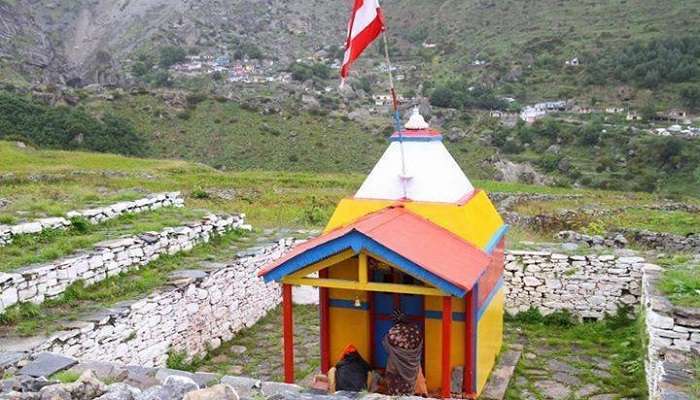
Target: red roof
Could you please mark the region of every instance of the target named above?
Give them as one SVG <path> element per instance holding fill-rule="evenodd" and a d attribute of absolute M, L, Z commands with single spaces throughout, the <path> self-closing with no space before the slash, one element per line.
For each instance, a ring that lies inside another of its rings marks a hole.
<path fill-rule="evenodd" d="M 297 246 L 284 256 L 264 268 L 258 275 L 264 276 L 296 257 L 336 239 L 355 231 L 360 233 L 417 265 L 428 272 L 466 291 L 470 290 L 490 263 L 490 256 L 475 246 L 447 230 L 414 213 L 410 212 L 401 205 L 395 205 L 378 211 L 359 219 L 353 223 L 336 229 Z"/>
<path fill-rule="evenodd" d="M 397 138 L 401 135 L 407 138 L 417 138 L 424 137 L 433 138 L 431 137 L 437 138 L 441 136 L 441 134 L 439 131 L 432 129 L 428 128 L 426 129 L 421 129 L 415 130 L 409 129 L 405 129 L 400 132 L 395 132 L 392 134 L 392 138 Z"/>

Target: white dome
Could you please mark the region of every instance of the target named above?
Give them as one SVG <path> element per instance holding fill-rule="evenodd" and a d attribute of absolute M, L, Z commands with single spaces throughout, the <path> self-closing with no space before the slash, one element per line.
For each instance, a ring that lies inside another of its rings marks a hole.
<path fill-rule="evenodd" d="M 401 177 L 401 142 L 393 141 L 373 169 L 355 195 L 356 198 L 396 200 L 408 199 L 414 201 L 456 203 L 474 191 L 474 187 L 440 140 L 413 140 L 405 139 L 403 143 L 406 171 L 406 177 Z"/>

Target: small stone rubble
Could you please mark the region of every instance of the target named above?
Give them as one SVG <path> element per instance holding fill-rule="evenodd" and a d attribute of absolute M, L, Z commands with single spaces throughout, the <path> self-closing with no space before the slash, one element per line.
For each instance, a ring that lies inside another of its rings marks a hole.
<path fill-rule="evenodd" d="M 556 235 L 558 239 L 570 243 L 585 244 L 589 247 L 596 248 L 600 248 L 604 247 L 611 248 L 623 248 L 627 246 L 628 240 L 620 233 L 615 233 L 603 235 L 592 235 L 584 234 L 570 230 L 565 231 L 561 231 Z"/>
<path fill-rule="evenodd" d="M 41 303 L 45 300 L 57 297 L 71 284 L 79 280 L 92 284 L 125 271 L 137 269 L 156 259 L 162 254 L 172 254 L 192 249 L 196 244 L 208 241 L 211 236 L 220 234 L 233 229 L 251 229 L 250 225 L 245 224 L 244 215 L 226 216 L 217 216 L 212 214 L 199 221 L 175 228 L 167 228 L 159 232 L 144 233 L 136 236 L 112 240 L 96 244 L 93 251 L 77 254 L 42 265 L 26 267 L 15 272 L 7 273 L 0 272 L 0 313 L 12 305 L 23 302 Z"/>
<path fill-rule="evenodd" d="M 561 310 L 567 310 L 580 318 L 602 319 L 607 313 L 614 313 L 621 306 L 636 307 L 640 304 L 642 267 L 646 264 L 642 257 L 619 257 L 611 255 L 569 255 L 546 252 L 528 251 L 507 251 L 506 256 L 505 271 L 504 275 L 506 292 L 506 310 L 511 314 L 516 314 L 534 307 L 546 314 Z"/>
<path fill-rule="evenodd" d="M 700 308 L 682 307 L 673 304 L 655 287 L 663 270 L 657 266 L 649 265 L 644 268 L 643 281 L 643 302 L 645 309 L 645 322 L 648 339 L 646 367 L 647 383 L 649 387 L 650 399 L 660 399 L 689 400 L 693 397 L 687 393 L 687 388 L 699 379 L 699 376 L 693 376 L 693 357 L 700 358 Z"/>
<path fill-rule="evenodd" d="M 265 381 L 239 376 L 221 376 L 210 373 L 193 373 L 163 368 L 149 368 L 100 362 L 72 360 L 72 363 L 59 369 L 55 368 L 50 369 L 53 373 L 65 371 L 79 376 L 75 382 L 61 383 L 50 375 L 35 377 L 24 374 L 21 365 L 14 369 L 13 376 L 0 380 L 0 400 L 7 400 L 253 400 L 257 399 L 292 400 L 344 400 L 355 399 L 378 400 L 403 399 L 411 400 L 420 398 L 410 396 L 402 397 L 390 397 L 376 394 L 340 392 L 330 395 L 316 391 L 305 389 L 297 385 Z M 54 355 L 44 353 L 44 363 Z M 38 362 L 28 360 L 24 362 L 29 366 Z"/>
<path fill-rule="evenodd" d="M 65 229 L 71 225 L 71 219 L 78 217 L 84 218 L 92 224 L 97 224 L 120 216 L 129 213 L 140 213 L 145 211 L 154 210 L 164 207 L 184 207 L 184 200 L 179 192 L 170 192 L 166 193 L 154 194 L 144 198 L 132 201 L 119 202 L 108 206 L 77 211 L 70 211 L 63 217 L 55 217 L 39 219 L 14 225 L 0 225 L 0 247 L 10 244 L 14 236 L 28 234 L 36 234 L 46 230 Z"/>
<path fill-rule="evenodd" d="M 654 232 L 646 230 L 639 230 L 629 229 L 620 232 L 629 240 L 649 248 L 661 251 L 676 252 L 691 252 L 700 253 L 700 232 L 683 236 L 660 232 Z"/>

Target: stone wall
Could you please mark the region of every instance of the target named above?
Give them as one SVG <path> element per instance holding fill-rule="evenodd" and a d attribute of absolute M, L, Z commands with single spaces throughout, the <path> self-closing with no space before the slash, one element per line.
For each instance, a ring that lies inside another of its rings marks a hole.
<path fill-rule="evenodd" d="M 620 305 L 636 306 L 640 304 L 642 267 L 646 264 L 641 257 L 618 257 L 611 255 L 569 255 L 546 252 L 520 251 L 508 251 L 506 255 L 505 274 L 506 308 L 509 313 L 514 314 L 535 307 L 545 314 L 561 310 L 568 310 L 578 317 L 598 319 L 603 318 L 605 313 L 614 313 Z"/>
<path fill-rule="evenodd" d="M 136 269 L 157 258 L 162 254 L 173 254 L 183 250 L 188 250 L 199 243 L 208 241 L 211 236 L 233 229 L 251 229 L 245 223 L 243 215 L 229 216 L 221 216 L 209 215 L 200 221 L 176 228 L 167 228 L 159 232 L 146 233 L 131 237 L 112 240 L 96 244 L 92 251 L 67 257 L 42 265 L 32 266 L 10 273 L 0 272 L 0 313 L 13 304 L 24 302 L 42 303 L 45 299 L 53 298 L 61 294 L 71 284 L 79 280 L 92 284 L 124 271 Z"/>
<path fill-rule="evenodd" d="M 692 357 L 700 357 L 700 308 L 679 307 L 674 305 L 657 290 L 656 285 L 662 271 L 660 267 L 652 265 L 647 265 L 643 272 L 643 302 L 645 309 L 645 325 L 648 338 L 646 367 L 647 381 L 649 388 L 649 398 L 653 400 L 660 399 L 690 399 L 691 397 L 683 393 L 695 380 L 700 378 L 692 376 Z"/>
<path fill-rule="evenodd" d="M 38 349 L 63 354 L 81 359 L 142 365 L 147 367 L 164 366 L 170 349 L 183 350 L 190 355 L 201 354 L 209 348 L 215 349 L 224 341 L 231 340 L 236 332 L 255 323 L 280 302 L 281 294 L 279 285 L 275 283 L 265 283 L 257 275 L 258 270 L 267 263 L 278 258 L 293 245 L 293 239 L 282 239 L 278 243 L 261 249 L 251 255 L 243 256 L 230 265 L 210 273 L 199 270 L 180 271 L 174 274 L 171 286 L 136 302 L 120 305 L 87 321 L 75 324 L 75 329 L 56 334 Z"/>
<path fill-rule="evenodd" d="M 659 250 L 673 252 L 700 252 L 700 233 L 691 234 L 686 236 L 677 235 L 661 232 L 656 232 L 645 230 L 628 229 L 620 232 L 630 241 L 634 242 L 649 248 Z"/>
<path fill-rule="evenodd" d="M 181 207 L 184 205 L 184 200 L 179 192 L 154 194 L 144 198 L 132 201 L 119 202 L 108 206 L 77 211 L 70 211 L 63 217 L 55 217 L 39 219 L 14 225 L 0 225 L 0 247 L 4 246 L 12 242 L 14 236 L 25 234 L 34 234 L 39 233 L 45 230 L 58 229 L 65 229 L 71 225 L 70 219 L 77 217 L 81 217 L 93 224 L 100 223 L 120 216 L 129 213 L 138 213 L 170 206 Z"/>
<path fill-rule="evenodd" d="M 678 252 L 700 252 L 700 234 L 691 234 L 686 236 L 676 235 L 668 233 L 634 229 L 626 229 L 614 231 L 606 232 L 605 235 L 589 235 L 570 230 L 558 232 L 557 237 L 560 239 L 568 242 L 585 244 L 589 247 L 597 247 L 620 248 L 626 247 L 629 242 L 633 242 L 649 248 L 661 251 Z"/>

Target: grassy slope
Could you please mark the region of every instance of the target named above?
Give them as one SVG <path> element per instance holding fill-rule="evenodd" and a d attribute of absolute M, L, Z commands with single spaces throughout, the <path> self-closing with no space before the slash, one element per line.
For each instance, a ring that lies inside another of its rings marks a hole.
<path fill-rule="evenodd" d="M 428 27 L 431 40 L 439 43 L 445 40 L 459 41 L 459 46 L 469 51 L 489 52 L 501 57 L 536 49 L 550 41 L 561 43 L 558 47 L 563 55 L 574 57 L 581 49 L 595 49 L 596 40 L 617 46 L 631 38 L 644 39 L 655 37 L 659 33 L 681 34 L 700 31 L 692 22 L 700 15 L 700 3 L 696 0 L 670 0 L 662 3 L 650 0 L 563 1 L 559 0 L 537 0 L 524 2 L 515 0 L 494 1 L 474 0 L 411 0 L 386 2 L 390 23 L 394 14 L 403 27 Z M 440 24 L 425 24 L 429 20 L 440 20 Z M 421 12 L 430 8 L 431 12 Z"/>
<path fill-rule="evenodd" d="M 18 148 L 12 143 L 0 142 L 0 159 L 8 161 L 0 165 L 0 176 L 13 174 L 13 178 L 0 184 L 0 197 L 12 201 L 8 207 L 0 210 L 0 219 L 15 219 L 22 210 L 33 210 L 32 215 L 46 214 L 74 207 L 72 201 L 89 203 L 96 198 L 104 199 L 126 194 L 180 190 L 186 195 L 188 208 L 202 208 L 217 212 L 246 212 L 254 225 L 260 227 L 299 226 L 321 227 L 332 212 L 339 198 L 350 195 L 361 185 L 364 174 L 340 174 L 262 171 L 257 170 L 222 172 L 202 165 L 179 161 L 130 158 L 105 154 L 25 149 Z M 548 213 L 563 209 L 577 209 L 587 206 L 613 210 L 628 205 L 648 205 L 660 200 L 657 196 L 641 193 L 624 193 L 596 190 L 570 189 L 479 180 L 474 180 L 475 185 L 489 191 L 564 194 L 581 194 L 583 198 L 549 203 L 536 203 L 520 210 L 527 214 Z M 663 218 L 651 218 L 645 226 L 651 229 L 670 231 L 683 228 L 689 222 L 681 217 L 676 225 Z M 629 226 L 639 223 L 638 213 L 634 210 L 615 214 Z M 191 191 L 205 190 L 209 196 L 191 196 Z M 531 238 L 528 232 L 522 232 L 522 239 Z"/>
<path fill-rule="evenodd" d="M 508 87 L 515 93 L 533 100 L 560 97 L 563 89 L 585 98 L 594 97 L 616 101 L 614 82 L 605 82 L 600 87 L 588 88 L 581 86 L 581 73 L 563 68 L 564 61 L 573 57 L 612 51 L 634 40 L 644 40 L 675 35 L 699 34 L 700 29 L 695 22 L 700 15 L 700 0 L 676 0 L 661 2 L 650 0 L 573 1 L 549 0 L 520 1 L 516 0 L 495 1 L 491 0 L 411 0 L 386 2 L 385 6 L 390 26 L 399 26 L 394 35 L 405 35 L 424 29 L 428 34 L 428 40 L 443 46 L 451 46 L 454 50 L 439 56 L 433 62 L 434 76 L 441 80 L 465 71 L 468 76 L 480 76 L 466 72 L 466 64 L 476 59 L 485 59 L 508 69 L 511 64 L 527 65 L 525 55 L 531 55 L 535 61 L 543 55 L 554 57 L 561 68 L 535 68 L 526 71 L 523 80 Z M 658 94 L 662 97 L 668 97 L 669 93 L 661 89 Z M 584 58 L 581 60 L 584 64 L 591 61 Z M 416 57 L 409 57 L 413 62 L 417 62 Z"/>
<path fill-rule="evenodd" d="M 155 97 L 147 95 L 125 96 L 114 102 L 91 100 L 87 106 L 94 114 L 112 111 L 134 122 L 137 131 L 144 133 L 152 144 L 154 155 L 199 160 L 207 164 L 240 170 L 256 169 L 296 171 L 368 173 L 388 145 L 383 134 L 374 134 L 354 122 L 327 116 L 318 116 L 300 112 L 266 115 L 242 109 L 237 103 L 206 100 L 188 112 L 189 116 L 185 121 L 179 117 L 184 111 L 168 107 L 164 102 Z M 492 147 L 466 140 L 456 144 L 446 143 L 458 162 L 471 178 L 485 179 L 491 176 L 492 171 L 480 163 L 495 152 Z M 388 115 L 385 120 L 389 129 L 391 123 Z"/>
<path fill-rule="evenodd" d="M 175 227 L 202 218 L 205 213 L 201 210 L 164 208 L 156 211 L 139 214 L 128 214 L 101 224 L 94 225 L 86 224 L 86 227 L 79 229 L 73 228 L 66 230 L 48 230 L 36 235 L 23 235 L 14 239 L 10 245 L 0 247 L 0 272 L 8 271 L 31 264 L 47 262 L 72 254 L 82 249 L 90 249 L 97 243 L 105 240 L 139 234 L 144 232 L 159 231 L 167 227 Z"/>

